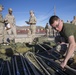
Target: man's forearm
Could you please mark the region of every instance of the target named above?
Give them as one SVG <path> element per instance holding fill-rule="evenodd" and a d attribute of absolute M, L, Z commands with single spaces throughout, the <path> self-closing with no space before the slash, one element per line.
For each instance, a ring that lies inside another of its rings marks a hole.
<path fill-rule="evenodd" d="M 74 52 L 75 48 L 75 45 L 74 44 L 70 44 L 70 46 L 69 46 L 65 59 L 64 60 L 67 64 L 67 62 L 71 57 Z"/>

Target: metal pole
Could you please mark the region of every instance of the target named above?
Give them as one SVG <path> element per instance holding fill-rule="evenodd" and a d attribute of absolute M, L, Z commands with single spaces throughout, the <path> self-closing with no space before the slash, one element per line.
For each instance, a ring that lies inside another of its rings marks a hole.
<path fill-rule="evenodd" d="M 72 68 L 67 65 L 66 64 L 65 68 L 68 69 L 76 74 L 76 70 Z M 60 64 L 62 62 L 56 57 L 52 54 L 50 55 L 52 56 L 57 60 L 58 60 Z M 40 47 L 42 47 L 47 53 L 47 51 L 44 47 L 40 45 Z"/>
<path fill-rule="evenodd" d="M 6 61 L 9 74 L 10 75 L 11 75 L 11 71 L 10 68 L 9 63 L 10 62 Z"/>

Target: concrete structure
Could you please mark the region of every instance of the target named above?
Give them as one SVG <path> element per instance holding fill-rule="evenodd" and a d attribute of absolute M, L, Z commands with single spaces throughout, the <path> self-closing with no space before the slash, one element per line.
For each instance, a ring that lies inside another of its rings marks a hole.
<path fill-rule="evenodd" d="M 15 43 L 20 42 L 21 43 L 26 42 L 24 43 L 29 43 L 33 42 L 34 38 L 43 36 L 45 36 L 45 31 L 44 27 L 38 26 L 36 28 L 36 33 L 35 37 L 33 38 L 32 34 L 31 36 L 28 36 L 28 29 L 31 27 L 27 26 L 20 26 L 22 27 L 18 26 L 15 28 L 17 28 L 17 32 L 16 30 L 17 34 L 15 38 Z M 48 40 L 53 40 L 53 38 L 48 38 Z M 12 39 L 12 37 L 14 35 L 10 35 Z M 8 38 L 8 36 L 5 37 Z M 1 40 L 0 39 L 0 41 L 1 41 Z"/>
<path fill-rule="evenodd" d="M 24 43 L 32 43 L 34 39 L 35 38 L 43 36 L 45 36 L 45 34 L 36 34 L 34 38 L 32 37 L 34 36 L 29 36 L 28 38 L 28 35 L 17 35 L 17 37 L 15 39 L 15 43 L 19 43 L 18 42 L 22 43 L 26 42 Z M 47 41 L 51 41 L 55 39 L 52 37 L 47 37 Z M 44 40 L 45 42 L 45 39 Z"/>

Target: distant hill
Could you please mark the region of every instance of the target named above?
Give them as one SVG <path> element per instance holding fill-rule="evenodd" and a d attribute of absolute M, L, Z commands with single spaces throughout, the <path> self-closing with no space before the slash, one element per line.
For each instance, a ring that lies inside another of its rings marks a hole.
<path fill-rule="evenodd" d="M 30 29 L 30 26 L 16 26 L 17 34 L 27 34 L 28 33 L 28 29 Z M 45 28 L 41 26 L 36 26 L 36 33 L 45 33 Z"/>

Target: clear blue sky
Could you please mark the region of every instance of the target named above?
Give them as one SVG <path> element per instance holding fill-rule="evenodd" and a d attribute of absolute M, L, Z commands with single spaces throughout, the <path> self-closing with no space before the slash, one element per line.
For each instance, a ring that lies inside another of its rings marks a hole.
<path fill-rule="evenodd" d="M 16 25 L 23 26 L 24 25 L 28 25 L 24 22 L 27 21 L 28 21 L 30 16 L 29 15 L 29 11 L 32 10 L 35 12 L 35 15 L 37 19 L 37 25 L 40 26 L 45 26 L 46 24 L 47 23 L 48 23 L 50 16 L 54 15 L 54 5 L 56 9 L 56 15 L 58 15 L 63 21 L 64 19 L 64 23 L 65 22 L 68 20 L 72 21 L 73 20 L 73 16 L 76 16 L 76 0 L 0 0 L 0 5 L 1 3 L 4 7 L 4 10 L 2 12 L 4 18 L 5 16 L 8 12 L 8 8 L 12 8 L 13 10 L 13 14 L 15 17 L 16 21 Z"/>

